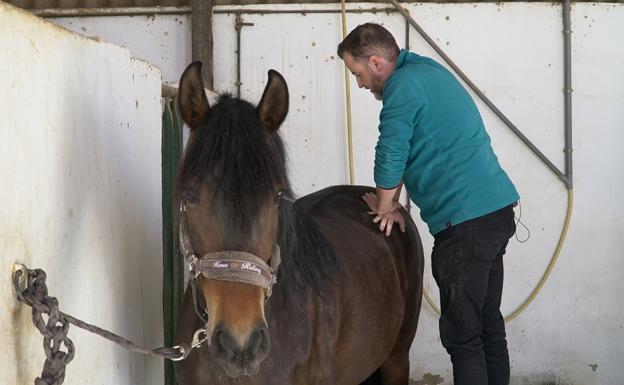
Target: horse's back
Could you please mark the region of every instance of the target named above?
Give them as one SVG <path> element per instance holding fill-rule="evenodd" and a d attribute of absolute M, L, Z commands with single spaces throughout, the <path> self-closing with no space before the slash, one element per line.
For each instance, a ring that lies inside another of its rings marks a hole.
<path fill-rule="evenodd" d="M 406 232 L 402 234 L 398 228 L 394 229 L 390 237 L 386 237 L 373 222 L 367 206 L 361 197 L 364 193 L 374 191 L 370 187 L 354 186 L 333 186 L 304 197 L 297 201 L 297 205 L 311 216 L 335 253 L 337 264 L 335 305 L 340 313 L 337 327 L 340 331 L 336 361 L 341 366 L 337 368 L 338 381 L 349 383 L 354 376 L 362 375 L 361 367 L 368 366 L 371 373 L 384 363 L 385 358 L 398 349 L 407 353 L 415 333 L 420 309 L 424 258 L 419 234 L 411 218 L 405 212 Z M 359 364 L 353 367 L 353 359 L 357 357 Z"/>
<path fill-rule="evenodd" d="M 340 185 L 326 188 L 305 196 L 297 200 L 296 204 L 314 220 L 335 251 L 339 258 L 361 263 L 366 261 L 354 251 L 365 248 L 369 251 L 385 252 L 389 251 L 394 260 L 404 263 L 405 272 L 413 272 L 417 274 L 410 278 L 421 284 L 421 277 L 424 261 L 421 241 L 417 228 L 409 214 L 403 212 L 406 224 L 406 233 L 400 233 L 398 226 L 394 228 L 389 238 L 385 236 L 372 221 L 373 217 L 362 197 L 366 192 L 374 192 L 373 188 L 365 186 L 356 186 Z"/>

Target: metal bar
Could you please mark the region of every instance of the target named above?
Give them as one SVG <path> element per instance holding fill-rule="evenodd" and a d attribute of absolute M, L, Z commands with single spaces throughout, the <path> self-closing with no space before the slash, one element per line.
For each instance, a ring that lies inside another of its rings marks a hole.
<path fill-rule="evenodd" d="M 86 17 L 119 16 L 142 16 L 165 15 L 187 15 L 191 14 L 191 7 L 187 6 L 179 7 L 130 7 L 108 8 L 77 8 L 55 9 L 28 9 L 30 13 L 43 18 Z M 261 15 L 266 14 L 335 14 L 342 13 L 340 9 L 285 10 L 263 9 L 244 9 L 222 8 L 213 10 L 213 14 L 257 14 Z M 373 7 L 371 8 L 347 9 L 347 13 L 395 13 L 398 11 L 393 8 L 381 8 Z"/>
<path fill-rule="evenodd" d="M 29 12 L 37 16 L 44 18 L 82 17 L 118 16 L 141 16 L 164 15 L 186 15 L 191 13 L 191 7 L 187 6 L 183 7 L 131 7 L 109 8 L 84 8 L 48 9 L 28 9 Z"/>
<path fill-rule="evenodd" d="M 563 0 L 562 8 L 563 18 L 564 57 L 564 137 L 565 145 L 564 149 L 565 161 L 566 186 L 569 191 L 573 188 L 572 141 L 572 100 L 571 100 L 573 89 L 572 89 L 571 66 L 571 32 L 570 9 L 571 5 L 569 0 Z"/>
<path fill-rule="evenodd" d="M 191 19 L 192 61 L 201 61 L 203 64 L 201 71 L 204 84 L 204 87 L 211 90 L 214 89 L 213 70 L 213 44 L 212 21 L 212 16 L 213 0 L 191 0 Z"/>
<path fill-rule="evenodd" d="M 544 164 L 561 180 L 567 184 L 567 177 L 512 123 L 468 77 L 446 54 L 406 11 L 396 0 L 387 0 L 394 5 L 397 10 L 404 16 L 423 38 L 440 56 L 471 89 L 512 131 Z"/>
<path fill-rule="evenodd" d="M 177 96 L 177 88 L 166 84 L 162 84 L 161 89 L 161 96 L 166 98 L 173 99 Z"/>
<path fill-rule="evenodd" d="M 236 40 L 237 44 L 236 47 L 236 51 L 237 65 L 236 70 L 237 78 L 236 76 L 237 97 L 240 98 L 241 96 L 241 37 L 241 31 L 242 27 L 241 25 L 242 21 L 241 14 L 237 12 L 235 20 Z"/>
<path fill-rule="evenodd" d="M 241 50 L 241 29 L 239 26 L 239 20 L 242 15 L 238 14 L 236 16 L 237 19 L 235 28 L 236 30 L 236 43 L 237 41 L 236 50 L 236 59 L 237 57 L 236 66 L 236 79 L 237 97 L 240 98 L 241 96 L 241 84 L 242 86 L 241 77 L 241 55 L 242 57 Z"/>
<path fill-rule="evenodd" d="M 236 41 L 237 41 L 236 51 L 237 65 L 237 76 L 236 81 L 237 93 L 237 97 L 240 98 L 241 96 L 241 87 L 242 83 L 241 78 L 241 33 L 243 26 L 253 26 L 253 23 L 246 23 L 242 18 L 241 13 L 236 13 L 235 24 L 235 28 L 237 37 Z"/>
<path fill-rule="evenodd" d="M 223 8 L 214 10 L 214 13 L 223 14 L 239 13 L 244 14 L 303 14 L 301 15 L 310 14 L 332 14 L 341 13 L 341 9 L 323 9 L 301 10 L 286 10 L 264 9 L 224 9 Z M 398 11 L 393 8 L 384 8 L 370 7 L 372 8 L 348 9 L 344 11 L 347 13 L 395 13 Z"/>
<path fill-rule="evenodd" d="M 409 51 L 410 49 L 410 25 L 408 20 L 406 18 L 405 21 L 405 49 Z"/>

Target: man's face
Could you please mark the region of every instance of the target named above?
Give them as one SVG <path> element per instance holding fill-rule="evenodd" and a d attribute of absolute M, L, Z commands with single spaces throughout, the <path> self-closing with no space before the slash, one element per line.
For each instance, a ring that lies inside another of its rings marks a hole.
<path fill-rule="evenodd" d="M 354 58 L 349 52 L 343 52 L 343 59 L 347 67 L 354 76 L 356 78 L 359 88 L 364 88 L 370 91 L 374 95 L 377 100 L 382 100 L 384 82 L 384 78 L 372 62 L 372 56 L 366 61 Z"/>

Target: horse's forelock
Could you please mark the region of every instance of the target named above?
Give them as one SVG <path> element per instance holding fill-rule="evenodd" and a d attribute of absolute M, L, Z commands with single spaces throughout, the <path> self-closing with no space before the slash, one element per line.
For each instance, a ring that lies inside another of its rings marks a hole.
<path fill-rule="evenodd" d="M 283 151 L 281 140 L 277 134 L 268 132 L 262 125 L 253 106 L 246 102 L 224 94 L 212 108 L 206 122 L 193 131 L 180 168 L 176 185 L 176 194 L 179 198 L 182 190 L 201 186 L 209 190 L 224 220 L 228 222 L 223 224 L 238 233 L 252 230 L 255 219 L 265 204 L 281 185 L 288 184 Z"/>
<path fill-rule="evenodd" d="M 211 110 L 206 122 L 192 133 L 176 180 L 176 194 L 179 200 L 184 189 L 204 187 L 208 188 L 213 199 L 213 214 L 220 222 L 223 233 L 239 237 L 252 232 L 263 205 L 274 201 L 270 195 L 277 193 L 276 188 L 282 189 L 286 196 L 292 195 L 287 174 L 284 145 L 277 131 L 271 133 L 263 127 L 253 105 L 225 94 L 221 96 Z M 310 289 L 321 295 L 335 265 L 334 256 L 317 227 L 307 213 L 288 202 L 281 201 L 279 216 L 279 243 L 284 255 L 280 282 L 291 292 L 301 292 Z"/>

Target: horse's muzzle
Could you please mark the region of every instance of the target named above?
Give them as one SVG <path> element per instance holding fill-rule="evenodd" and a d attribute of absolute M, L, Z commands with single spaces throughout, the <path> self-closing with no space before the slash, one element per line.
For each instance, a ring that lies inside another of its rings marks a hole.
<path fill-rule="evenodd" d="M 258 325 L 250 334 L 245 342 L 241 344 L 230 332 L 226 327 L 219 326 L 214 329 L 210 345 L 210 349 L 214 359 L 224 370 L 229 377 L 237 377 L 243 375 L 250 376 L 254 375 L 258 372 L 260 364 L 268 354 L 270 350 L 270 337 L 266 325 Z"/>

